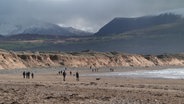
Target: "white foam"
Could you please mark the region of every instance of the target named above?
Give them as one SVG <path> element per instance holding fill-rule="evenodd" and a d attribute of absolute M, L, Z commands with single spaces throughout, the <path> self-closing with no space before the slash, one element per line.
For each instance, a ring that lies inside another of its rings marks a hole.
<path fill-rule="evenodd" d="M 89 76 L 100 77 L 104 76 L 108 77 L 112 76 L 125 77 L 133 77 L 148 78 L 162 78 L 177 79 L 184 79 L 184 68 L 177 68 L 175 69 L 171 69 L 155 70 L 148 71 L 146 70 L 137 71 L 123 72 L 110 72 L 102 73 L 84 74 L 81 76 Z"/>

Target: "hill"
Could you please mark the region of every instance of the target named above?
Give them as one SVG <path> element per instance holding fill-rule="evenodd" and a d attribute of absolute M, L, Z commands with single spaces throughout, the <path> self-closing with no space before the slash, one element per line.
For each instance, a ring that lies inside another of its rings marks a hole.
<path fill-rule="evenodd" d="M 152 35 L 157 36 L 161 35 L 160 36 L 164 35 L 168 36 L 166 35 L 176 35 L 180 34 L 180 35 L 184 34 L 184 29 L 183 31 L 184 23 L 184 19 L 182 19 L 173 23 L 164 24 L 156 26 L 155 26 L 148 28 L 147 28 L 136 30 L 130 31 L 122 34 L 128 34 L 126 35 L 130 34 L 128 35 L 132 34 L 142 36 L 140 35 L 145 36 L 154 36 Z"/>
<path fill-rule="evenodd" d="M 99 30 L 95 35 L 98 36 L 103 36 L 117 34 L 124 33 L 130 31 L 141 29 L 143 29 L 156 26 L 166 24 L 173 23 L 182 19 L 183 18 L 179 15 L 175 15 L 170 13 L 165 13 L 167 14 L 163 14 L 156 16 L 148 16 L 133 18 L 116 18 L 111 21 Z"/>

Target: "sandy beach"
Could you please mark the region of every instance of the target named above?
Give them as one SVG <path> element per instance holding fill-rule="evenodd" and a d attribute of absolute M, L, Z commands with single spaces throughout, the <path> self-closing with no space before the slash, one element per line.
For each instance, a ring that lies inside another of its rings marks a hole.
<path fill-rule="evenodd" d="M 57 75 L 56 71 L 45 73 L 35 73 L 34 79 L 25 79 L 22 77 L 22 73 L 18 73 L 10 74 L 12 73 L 4 74 L 0 74 L 0 103 L 3 104 L 184 104 L 184 80 L 180 79 L 176 79 L 144 78 L 140 78 L 118 77 L 99 77 L 101 78 L 93 77 L 80 77 L 80 81 L 76 81 L 75 76 L 69 74 L 69 69 L 67 73 L 66 81 L 63 81 L 62 75 Z M 91 72 L 91 70 L 72 70 L 73 74 L 77 71 L 81 74 L 99 73 L 101 72 Z M 121 71 L 127 71 L 126 69 Z"/>

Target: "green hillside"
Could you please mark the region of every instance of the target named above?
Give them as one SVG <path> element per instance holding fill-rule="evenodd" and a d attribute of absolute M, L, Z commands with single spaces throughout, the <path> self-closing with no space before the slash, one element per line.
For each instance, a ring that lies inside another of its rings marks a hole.
<path fill-rule="evenodd" d="M 172 36 L 177 35 L 184 35 L 184 20 L 180 20 L 182 21 L 178 21 L 174 23 L 167 24 L 155 26 L 148 28 L 147 28 L 136 30 L 131 31 L 121 34 L 117 35 L 120 36 L 124 37 L 126 36 L 133 37 L 137 36 L 148 37 L 154 37 L 152 36 L 156 37 L 165 36 L 174 35 Z"/>

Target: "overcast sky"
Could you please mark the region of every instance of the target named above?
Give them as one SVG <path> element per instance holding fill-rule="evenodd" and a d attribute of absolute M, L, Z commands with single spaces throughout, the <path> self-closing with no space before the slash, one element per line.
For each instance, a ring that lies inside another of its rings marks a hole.
<path fill-rule="evenodd" d="M 134 17 L 153 14 L 163 11 L 174 9 L 182 8 L 184 5 L 184 0 L 0 0 L 0 16 L 11 16 L 30 17 L 53 23 L 59 24 L 65 26 L 71 26 L 84 30 L 96 32 L 97 30 L 111 20 L 116 17 Z"/>

